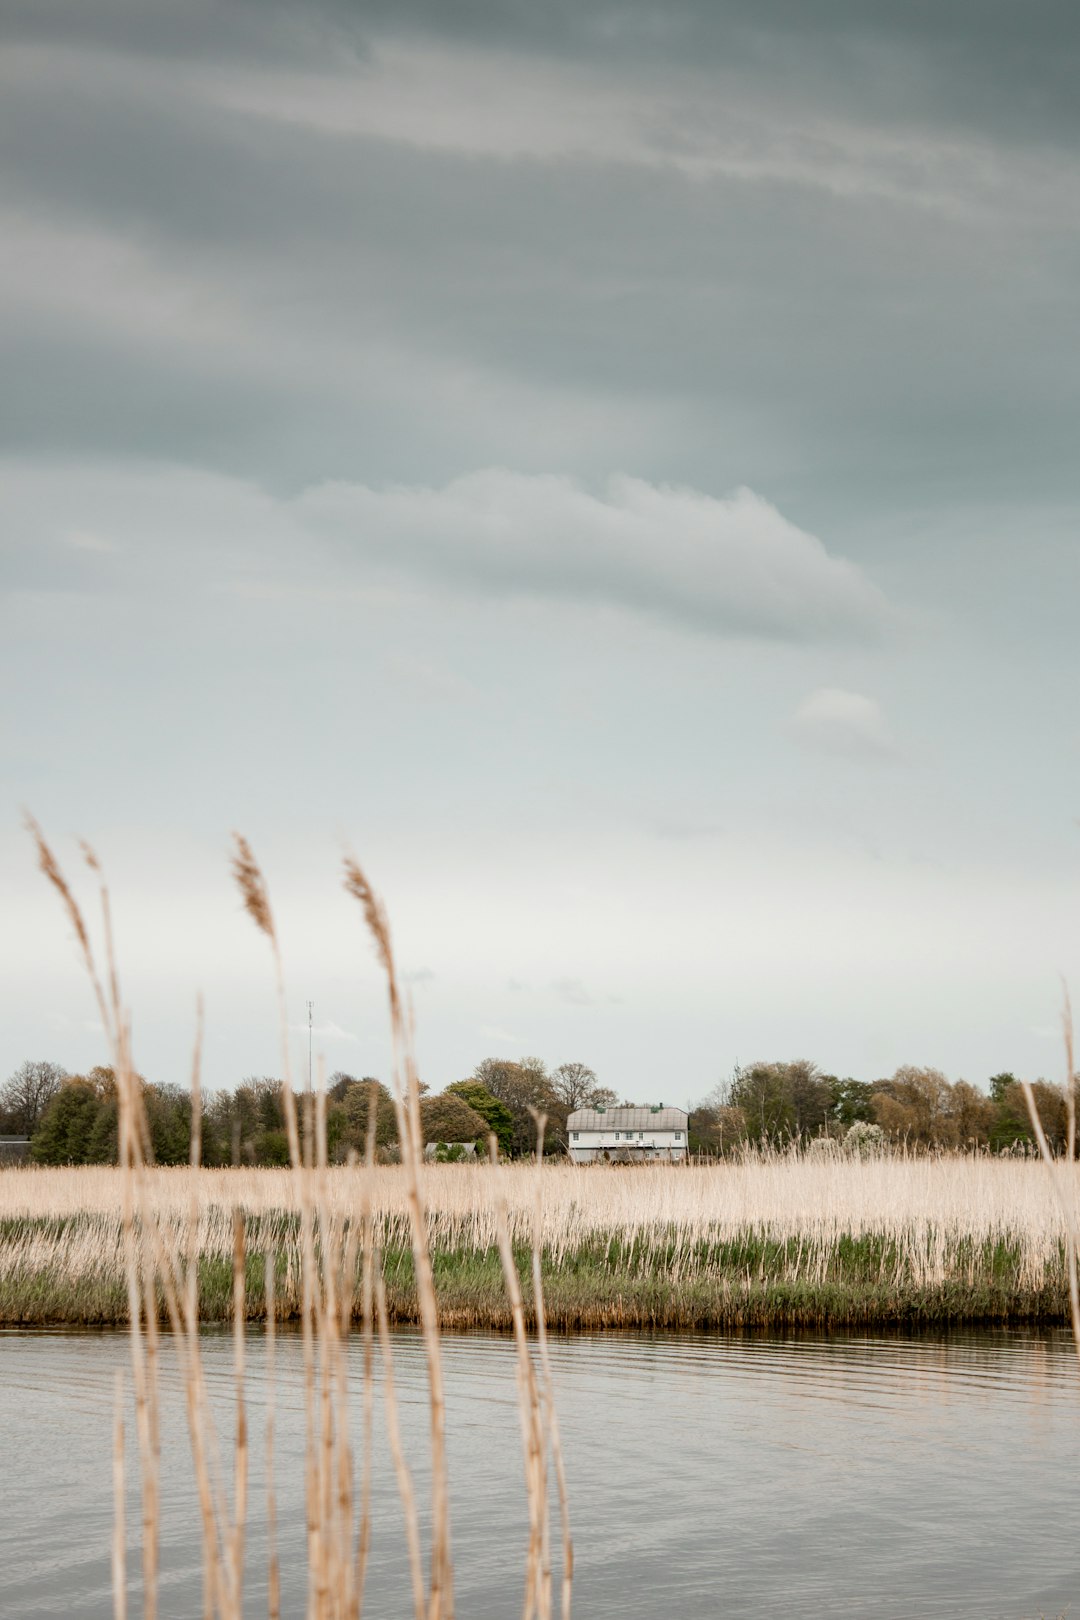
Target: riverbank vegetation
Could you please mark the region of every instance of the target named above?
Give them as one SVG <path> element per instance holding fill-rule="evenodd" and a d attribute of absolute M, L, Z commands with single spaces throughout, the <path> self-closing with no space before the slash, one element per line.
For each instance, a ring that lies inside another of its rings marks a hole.
<path fill-rule="evenodd" d="M 888 1078 L 867 1082 L 827 1074 L 806 1060 L 759 1062 L 742 1068 L 695 1106 L 689 1118 L 689 1150 L 698 1159 L 742 1157 L 748 1147 L 773 1150 L 825 1141 L 847 1144 L 850 1152 L 882 1145 L 909 1154 L 944 1150 L 1034 1154 L 1038 1148 L 1022 1084 L 1009 1072 L 992 1076 L 985 1091 L 963 1080 L 952 1082 L 934 1067 L 905 1065 Z M 490 1135 L 495 1135 L 501 1157 L 531 1158 L 536 1151 L 536 1117 L 546 1117 L 545 1151 L 551 1159 L 566 1154 L 568 1114 L 576 1107 L 614 1106 L 619 1099 L 584 1063 L 565 1063 L 550 1071 L 538 1057 L 515 1062 L 485 1058 L 471 1076 L 431 1095 L 421 1083 L 421 1125 L 425 1141 L 473 1145 L 485 1158 Z M 118 1152 L 117 1076 L 107 1065 L 73 1076 L 52 1062 L 26 1062 L 0 1090 L 0 1132 L 25 1135 L 30 1158 L 43 1165 L 116 1164 Z M 201 1099 L 200 1152 L 202 1165 L 282 1166 L 288 1163 L 288 1139 L 281 1080 L 251 1076 L 232 1090 L 217 1090 Z M 327 1153 L 331 1163 L 345 1163 L 350 1153 L 363 1154 L 372 1096 L 376 1112 L 375 1154 L 384 1163 L 401 1158 L 392 1090 L 378 1080 L 336 1072 L 326 1084 Z M 149 1082 L 137 1075 L 153 1159 L 159 1166 L 189 1163 L 193 1100 L 188 1089 Z M 1059 1155 L 1066 1149 L 1068 1104 L 1062 1087 L 1035 1079 L 1030 1091 L 1049 1146 Z"/>
<path fill-rule="evenodd" d="M 1043 1166 L 1028 1159 L 971 1155 L 861 1157 L 814 1150 L 754 1153 L 709 1166 L 572 1167 L 564 1162 L 545 1163 L 539 1249 L 548 1324 L 558 1329 L 873 1326 L 1068 1319 L 1067 1260 L 1063 1214 Z M 119 1172 L 107 1167 L 56 1170 L 30 1167 L 0 1174 L 0 1322 L 105 1323 L 127 1320 Z M 286 1320 L 302 1310 L 302 1238 L 294 1177 L 287 1169 L 191 1170 L 148 1170 L 145 1198 L 168 1244 L 184 1242 L 194 1201 L 197 1210 L 198 1308 L 203 1321 L 231 1316 L 234 1219 L 241 1213 L 250 1238 L 244 1312 L 254 1320 L 266 1315 L 265 1251 L 276 1252 L 276 1313 Z M 505 1200 L 507 1227 L 529 1321 L 534 1319 L 531 1261 L 537 1171 L 529 1166 L 431 1165 L 425 1173 L 426 1225 L 439 1321 L 446 1328 L 507 1328 L 511 1316 L 499 1251 L 500 1201 Z M 408 1177 L 402 1166 L 327 1170 L 326 1217 L 345 1250 L 367 1198 L 382 1264 L 389 1314 L 400 1323 L 418 1321 L 419 1303 L 409 1227 Z M 362 1278 L 355 1272 L 353 1308 L 359 1314 Z"/>

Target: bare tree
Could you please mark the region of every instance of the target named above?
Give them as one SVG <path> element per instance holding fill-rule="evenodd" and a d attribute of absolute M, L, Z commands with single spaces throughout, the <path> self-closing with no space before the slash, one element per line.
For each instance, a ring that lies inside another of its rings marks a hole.
<path fill-rule="evenodd" d="M 22 1064 L 0 1089 L 0 1111 L 6 1118 L 15 1134 L 31 1137 L 47 1104 L 58 1091 L 67 1075 L 62 1066 L 46 1061 L 35 1062 L 28 1060 Z"/>
<path fill-rule="evenodd" d="M 560 1065 L 551 1073 L 550 1080 L 553 1089 L 568 1113 L 592 1103 L 599 1089 L 596 1073 L 582 1062 L 568 1062 Z"/>

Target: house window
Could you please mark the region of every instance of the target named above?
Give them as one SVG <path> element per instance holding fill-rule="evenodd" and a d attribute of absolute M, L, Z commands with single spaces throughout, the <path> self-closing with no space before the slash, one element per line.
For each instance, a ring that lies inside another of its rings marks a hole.
<path fill-rule="evenodd" d="M 643 1132 L 638 1132 L 638 1140 L 641 1141 L 643 1140 Z"/>
<path fill-rule="evenodd" d="M 578 1131 L 571 1134 L 574 1141 L 579 1140 L 579 1135 Z"/>
<path fill-rule="evenodd" d="M 680 1141 L 682 1136 L 681 1130 L 674 1133 L 676 1141 Z"/>
<path fill-rule="evenodd" d="M 617 1142 L 620 1138 L 620 1134 L 617 1130 L 614 1134 L 614 1138 Z"/>

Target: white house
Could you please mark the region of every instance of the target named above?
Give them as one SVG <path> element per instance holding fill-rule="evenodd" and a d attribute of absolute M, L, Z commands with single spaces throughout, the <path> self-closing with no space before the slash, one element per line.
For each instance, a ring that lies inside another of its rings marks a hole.
<path fill-rule="evenodd" d="M 688 1114 L 682 1109 L 653 1105 L 644 1107 L 584 1108 L 572 1112 L 568 1119 L 569 1152 L 572 1161 L 578 1163 L 611 1160 L 639 1162 L 645 1160 L 681 1161 L 687 1154 Z"/>

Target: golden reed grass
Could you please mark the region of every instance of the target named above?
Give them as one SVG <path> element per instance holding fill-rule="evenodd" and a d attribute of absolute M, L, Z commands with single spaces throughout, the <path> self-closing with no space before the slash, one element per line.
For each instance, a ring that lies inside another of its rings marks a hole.
<path fill-rule="evenodd" d="M 291 1162 L 274 1187 L 277 1209 L 288 1213 L 303 1346 L 306 1438 L 305 1465 L 309 1620 L 361 1620 L 371 1537 L 370 1507 L 375 1343 L 381 1348 L 388 1437 L 405 1520 L 415 1620 L 453 1620 L 455 1610 L 445 1432 L 445 1394 L 431 1254 L 431 1228 L 410 1017 L 401 997 L 387 916 L 355 859 L 345 860 L 344 887 L 358 902 L 386 976 L 393 1047 L 393 1089 L 403 1161 L 394 1178 L 397 1216 L 409 1234 L 427 1372 L 432 1525 L 425 1578 L 415 1492 L 401 1444 L 392 1373 L 393 1352 L 381 1259 L 386 1217 L 370 1130 L 365 1162 L 332 1172 L 326 1159 L 325 1089 L 302 1098 L 303 1127 L 292 1086 L 281 954 L 266 883 L 248 842 L 236 834 L 233 869 L 247 912 L 269 943 L 277 993 L 284 1068 L 283 1098 Z M 38 825 L 28 820 L 42 871 L 61 899 L 89 976 L 116 1073 L 119 1109 L 119 1168 L 108 1173 L 113 1205 L 98 1209 L 95 1241 L 117 1240 L 125 1277 L 139 1472 L 143 1612 L 156 1618 L 160 1521 L 160 1322 L 163 1308 L 181 1372 L 201 1521 L 204 1620 L 239 1620 L 243 1612 L 248 1512 L 248 1435 L 245 1396 L 247 1230 L 253 1206 L 235 1195 L 210 1205 L 208 1173 L 199 1167 L 201 1011 L 195 1047 L 191 1168 L 164 1181 L 154 1169 L 113 944 L 109 896 L 99 863 L 87 845 L 82 851 L 98 882 L 104 940 L 100 971 L 81 908 Z M 527 1341 L 506 1196 L 497 1179 L 491 1215 L 514 1319 L 529 1535 L 525 1554 L 523 1620 L 549 1620 L 552 1609 L 549 1469 L 554 1468 L 563 1541 L 562 1615 L 570 1615 L 573 1552 L 546 1340 L 540 1338 L 538 1375 Z M 234 1423 L 229 1481 L 207 1394 L 199 1341 L 198 1270 L 222 1223 L 229 1227 L 232 1287 Z M 267 1510 L 268 1613 L 280 1616 L 280 1579 L 275 1542 L 272 1385 L 278 1249 L 262 1225 L 268 1318 Z M 127 1618 L 123 1405 L 118 1391 L 113 1450 L 116 1505 L 112 1555 L 116 1620 Z M 362 1453 L 359 1483 L 352 1448 L 347 1339 L 354 1316 L 358 1258 L 361 1276 L 359 1311 L 363 1338 Z M 533 1233 L 540 1236 L 542 1154 L 533 1175 Z M 2 1184 L 47 1192 L 40 1176 L 5 1177 Z M 539 1255 L 534 1252 L 534 1309 L 544 1320 Z M 54 1197 L 64 1185 L 78 1197 L 79 1172 L 57 1172 Z M 64 1263 L 77 1268 L 81 1257 L 69 1250 Z"/>
<path fill-rule="evenodd" d="M 483 1254 L 497 1248 L 504 1227 L 514 1248 L 531 1247 L 553 1268 L 590 1241 L 662 1254 L 677 1273 L 681 1258 L 689 1275 L 704 1248 L 751 1233 L 763 1242 L 802 1245 L 803 1266 L 824 1265 L 840 1241 L 869 1235 L 884 1240 L 928 1283 L 946 1276 L 951 1256 L 972 1245 L 1007 1243 L 1016 1247 L 1023 1274 L 1034 1288 L 1060 1261 L 1068 1201 L 1036 1160 L 984 1156 L 850 1160 L 792 1153 L 708 1167 L 616 1166 L 585 1170 L 561 1162 L 544 1166 L 542 1209 L 535 1211 L 537 1173 L 531 1165 L 429 1165 L 424 1168 L 424 1217 L 428 1250 Z M 3 1265 L 77 1280 L 114 1271 L 123 1250 L 119 1170 L 110 1167 L 28 1168 L 0 1174 L 0 1220 L 10 1223 Z M 197 1209 L 191 1210 L 192 1177 L 184 1170 L 153 1168 L 144 1171 L 142 1195 L 167 1243 L 193 1242 L 199 1256 L 225 1262 L 233 1251 L 233 1211 L 242 1210 L 283 1258 L 287 1288 L 295 1290 L 301 1262 L 296 1177 L 287 1169 L 203 1169 L 194 1183 Z M 405 1166 L 330 1166 L 320 1178 L 323 1216 L 334 1231 L 346 1226 L 363 1203 L 379 1253 L 399 1247 L 410 1231 L 410 1186 Z M 1080 1184 L 1080 1168 L 1056 1161 L 1054 1174 Z"/>

